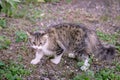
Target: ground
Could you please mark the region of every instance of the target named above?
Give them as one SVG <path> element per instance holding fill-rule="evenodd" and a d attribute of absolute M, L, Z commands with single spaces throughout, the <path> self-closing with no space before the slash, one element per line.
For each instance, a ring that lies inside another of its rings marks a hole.
<path fill-rule="evenodd" d="M 53 64 L 49 61 L 47 57 L 43 58 L 41 62 L 39 64 L 35 65 L 31 65 L 30 62 L 34 57 L 35 53 L 33 49 L 31 49 L 26 41 L 16 42 L 16 33 L 20 31 L 31 31 L 31 32 L 49 27 L 51 25 L 60 23 L 65 22 L 78 23 L 82 23 L 84 24 L 90 29 L 98 31 L 111 35 L 120 32 L 120 7 L 119 2 L 115 1 L 107 0 L 106 1 L 102 0 L 76 0 L 69 3 L 63 1 L 56 3 L 44 3 L 30 4 L 28 5 L 24 4 L 20 4 L 18 10 L 19 8 L 17 15 L 14 17 L 10 18 L 3 16 L 5 15 L 0 15 L 1 17 L 6 19 L 7 21 L 7 27 L 2 29 L 0 29 L 0 36 L 4 35 L 11 40 L 11 43 L 9 48 L 0 50 L 0 60 L 4 61 L 6 63 L 9 61 L 14 61 L 18 63 L 23 64 L 26 69 L 30 70 L 30 75 L 28 76 L 23 77 L 23 80 L 68 80 L 72 79 L 78 74 L 82 72 L 78 66 L 77 61 L 73 59 L 67 58 L 67 56 L 64 56 L 61 61 L 58 65 Z M 114 65 L 112 66 L 106 63 L 104 64 L 97 64 L 97 66 L 102 67 L 115 67 Z M 95 73 L 96 71 L 96 65 L 93 63 L 90 68 L 91 71 L 92 69 Z M 120 54 L 116 56 L 116 60 L 119 64 L 120 56 Z M 120 38 L 118 37 L 116 41 L 120 46 Z M 116 54 L 119 54 L 118 50 Z"/>

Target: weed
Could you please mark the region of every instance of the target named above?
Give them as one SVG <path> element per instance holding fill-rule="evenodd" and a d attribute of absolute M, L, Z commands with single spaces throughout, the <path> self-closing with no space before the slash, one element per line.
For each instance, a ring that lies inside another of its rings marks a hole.
<path fill-rule="evenodd" d="M 27 17 L 30 21 L 35 22 L 36 20 L 40 20 L 45 16 L 41 16 L 42 13 L 41 10 L 37 9 L 32 10 L 34 9 L 30 9 L 34 12 L 30 13 L 29 12 Z"/>
<path fill-rule="evenodd" d="M 20 63 L 23 59 L 22 55 L 18 55 L 17 59 L 18 57 L 17 61 L 18 60 Z"/>
<path fill-rule="evenodd" d="M 118 63 L 117 62 L 115 70 L 120 72 L 120 64 Z"/>
<path fill-rule="evenodd" d="M 115 19 L 119 21 L 120 21 L 120 14 L 118 17 L 117 15 Z"/>
<path fill-rule="evenodd" d="M 93 80 L 94 76 L 94 72 L 89 70 L 90 71 L 84 72 L 81 74 L 77 74 L 79 75 L 75 76 L 73 80 Z"/>
<path fill-rule="evenodd" d="M 11 17 L 17 8 L 17 3 L 21 1 L 18 0 L 1 0 L 0 3 L 0 4 L 2 7 L 2 12 L 3 12 L 7 15 L 5 16 Z"/>
<path fill-rule="evenodd" d="M 116 73 L 116 71 L 111 69 L 105 68 L 107 69 L 103 69 L 98 72 L 95 73 L 92 71 L 83 72 L 81 75 L 79 74 L 76 76 L 75 76 L 73 80 L 120 80 L 120 75 Z"/>
<path fill-rule="evenodd" d="M 26 46 L 27 45 L 24 45 L 20 47 L 21 50 L 26 52 L 28 50 Z"/>
<path fill-rule="evenodd" d="M 101 15 L 100 20 L 104 22 L 107 21 L 108 21 L 109 17 L 106 15 L 103 16 L 102 17 Z"/>
<path fill-rule="evenodd" d="M 30 75 L 30 71 L 24 68 L 25 67 L 21 64 L 16 63 L 12 61 L 7 62 L 9 63 L 5 63 L 2 61 L 0 61 L 0 80 L 24 80 L 22 78 L 26 76 Z"/>
<path fill-rule="evenodd" d="M 5 28 L 6 26 L 6 20 L 2 18 L 0 18 L 0 26 L 1 28 Z"/>
<path fill-rule="evenodd" d="M 120 44 L 118 43 L 117 45 L 117 41 L 120 42 L 116 39 L 118 39 L 120 35 L 119 33 L 111 34 L 106 34 L 102 32 L 98 31 L 97 30 L 97 34 L 101 40 L 105 41 L 111 44 L 115 45 L 115 46 L 119 53 L 120 51 Z"/>
<path fill-rule="evenodd" d="M 21 41 L 26 42 L 27 42 L 28 38 L 27 34 L 23 31 L 16 31 L 15 35 L 16 33 L 16 42 L 23 42 Z"/>
<path fill-rule="evenodd" d="M 46 2 L 59 2 L 61 0 L 43 0 Z M 64 0 L 68 3 L 69 3 L 73 0 Z"/>
<path fill-rule="evenodd" d="M 66 0 L 67 3 L 69 3 L 73 0 Z"/>
<path fill-rule="evenodd" d="M 82 62 L 77 62 L 77 66 L 80 67 L 84 65 L 84 64 L 83 60 Z"/>
<path fill-rule="evenodd" d="M 97 30 L 97 34 L 100 38 L 102 40 L 112 44 L 115 44 L 117 40 L 118 36 L 117 32 L 116 34 L 114 34 L 110 35 L 112 34 L 106 34 L 102 32 L 98 31 Z"/>
<path fill-rule="evenodd" d="M 82 72 L 82 74 L 79 74 L 72 79 L 75 80 L 120 80 L 120 74 L 119 76 L 120 68 L 120 64 L 118 63 L 114 63 L 116 67 L 114 69 L 106 68 L 103 69 L 97 72 L 96 73 L 92 71 Z M 120 50 L 120 45 L 118 45 L 116 46 L 117 39 L 119 38 L 119 34 L 116 33 L 111 35 L 110 34 L 106 34 L 99 31 L 97 31 L 97 35 L 99 36 L 101 40 L 106 41 L 109 43 L 113 44 L 117 47 L 115 48 L 119 48 Z M 84 64 L 82 62 L 78 62 L 77 65 L 80 66 Z M 91 60 L 90 62 L 92 62 L 92 57 Z"/>
<path fill-rule="evenodd" d="M 36 3 L 38 1 L 36 0 L 32 1 L 34 0 L 25 0 L 26 3 Z"/>
<path fill-rule="evenodd" d="M 23 2 L 27 3 L 31 3 L 44 2 L 59 2 L 61 0 L 33 0 L 35 1 L 31 0 L 26 0 Z M 64 0 L 68 3 L 72 1 L 73 0 Z"/>
<path fill-rule="evenodd" d="M 11 43 L 10 39 L 9 39 L 5 36 L 0 36 L 0 49 L 7 49 Z"/>
<path fill-rule="evenodd" d="M 95 79 L 98 80 L 120 80 L 120 75 L 115 73 L 117 72 L 116 71 L 111 69 L 104 69 L 102 70 L 101 70 L 95 74 Z"/>
<path fill-rule="evenodd" d="M 14 17 L 17 18 L 22 18 L 26 16 L 27 12 L 27 10 L 25 8 L 18 11 L 17 9 L 16 14 L 14 14 Z"/>
<path fill-rule="evenodd" d="M 43 0 L 46 2 L 59 2 L 61 0 Z"/>

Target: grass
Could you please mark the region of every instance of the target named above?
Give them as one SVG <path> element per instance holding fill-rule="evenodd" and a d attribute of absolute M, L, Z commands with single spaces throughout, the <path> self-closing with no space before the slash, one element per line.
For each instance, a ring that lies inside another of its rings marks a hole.
<path fill-rule="evenodd" d="M 2 62 L 4 61 L 0 61 L 0 80 L 23 80 L 24 77 L 29 76 L 30 72 L 30 70 L 29 69 L 25 69 L 24 65 L 23 65 L 19 63 L 8 61 Z M 115 66 L 116 66 L 114 70 L 113 68 L 112 70 L 108 68 L 103 69 L 96 73 L 92 71 L 84 72 L 81 73 L 83 74 L 79 74 L 72 79 L 75 80 L 120 80 L 120 78 L 119 74 L 116 74 L 120 72 L 120 64 L 118 63 L 116 63 Z M 30 18 L 31 20 L 35 22 L 39 20 L 41 20 L 45 17 L 40 15 L 41 14 L 44 12 L 41 10 L 37 10 L 39 9 L 33 8 L 35 7 L 31 5 L 29 7 L 31 6 L 31 11 L 28 11 L 25 9 L 19 12 L 18 10 L 18 14 L 15 15 L 15 19 L 17 16 L 17 18 L 21 18 L 25 16 L 26 17 Z M 108 34 L 103 33 L 99 31 L 98 33 L 97 31 L 97 34 L 100 38 L 102 40 L 112 44 L 116 44 L 116 43 L 118 36 L 117 34 L 110 35 Z M 17 41 L 15 42 L 25 42 L 27 41 L 27 37 L 25 32 L 23 31 L 16 31 L 15 36 L 16 36 L 15 40 Z M 2 42 L 0 42 L 0 43 L 4 43 L 6 46 L 7 47 L 2 47 L 2 49 L 5 48 L 5 49 L 10 47 L 8 46 L 12 43 L 11 42 L 6 36 L 6 38 L 3 37 L 1 38 Z M 101 20 L 104 22 L 109 20 L 109 16 L 103 16 L 102 15 Z M 0 23 L 1 24 L 3 25 L 1 26 L 0 27 L 6 27 L 6 20 L 4 19 L 2 19 Z M 20 46 L 21 50 L 26 52 L 27 50 L 28 49 L 24 46 Z M 21 62 L 22 62 L 23 58 L 22 55 L 19 55 L 18 57 L 18 61 Z M 78 62 L 77 66 L 82 66 L 83 64 L 83 62 Z M 120 51 L 120 45 L 116 45 L 117 49 L 119 49 L 119 53 Z M 119 20 L 119 15 L 117 19 Z M 69 1 L 71 0 L 67 0 L 65 1 Z M 32 68 L 35 69 L 37 68 Z M 47 15 L 46 13 L 45 15 Z"/>
<path fill-rule="evenodd" d="M 2 18 L 0 20 L 0 26 L 1 28 L 5 28 L 6 26 L 6 20 Z"/>
<path fill-rule="evenodd" d="M 72 79 L 75 80 L 120 80 L 120 72 L 119 74 L 120 70 L 120 64 L 116 64 L 116 67 L 113 69 L 105 68 L 101 70 L 100 71 L 95 73 L 96 72 L 90 71 L 90 70 L 86 72 L 82 72 L 82 74 L 79 74 Z"/>
<path fill-rule="evenodd" d="M 108 68 L 104 68 L 100 70 L 97 72 L 92 71 L 88 70 L 87 72 L 83 72 L 80 74 L 79 74 L 72 79 L 75 80 L 120 80 L 120 72 L 119 74 L 120 70 L 120 63 L 116 62 L 113 62 L 115 68 L 112 69 Z M 120 51 L 120 45 L 116 45 L 117 40 L 119 37 L 119 33 L 111 34 L 113 35 L 109 34 L 106 34 L 102 32 L 98 31 L 97 30 L 97 35 L 98 35 L 100 39 L 111 44 L 115 45 L 115 46 L 119 53 Z M 76 65 L 80 66 L 84 64 L 82 62 L 77 62 L 79 63 Z"/>
<path fill-rule="evenodd" d="M 5 49 L 9 48 L 9 47 L 11 43 L 10 39 L 8 38 L 6 37 L 8 36 L 3 36 L 5 35 L 1 36 L 0 37 L 0 49 Z"/>
<path fill-rule="evenodd" d="M 98 35 L 100 39 L 111 44 L 114 44 L 114 46 L 116 42 L 118 37 L 120 36 L 116 33 L 117 34 L 106 34 L 102 32 L 98 31 L 97 30 L 97 35 Z"/>
<path fill-rule="evenodd" d="M 120 15 L 118 16 L 116 16 L 115 20 L 116 20 L 120 21 Z"/>
<path fill-rule="evenodd" d="M 116 45 L 115 46 L 119 53 L 120 53 L 120 44 L 117 44 L 118 41 L 119 43 L 118 39 L 120 35 L 119 31 L 118 33 L 110 34 L 106 34 L 102 32 L 98 31 L 97 30 L 97 34 L 101 40 L 102 40 L 109 43 L 110 44 Z"/>
<path fill-rule="evenodd" d="M 100 17 L 100 20 L 104 22 L 108 21 L 109 20 L 109 16 L 105 15 L 104 15 Z"/>
<path fill-rule="evenodd" d="M 14 61 L 9 61 L 6 63 L 2 61 L 0 61 L 0 80 L 23 80 L 24 77 L 30 75 L 30 70 L 24 68 L 24 65 L 18 63 L 12 62 Z"/>
<path fill-rule="evenodd" d="M 16 42 L 27 42 L 28 38 L 27 34 L 23 31 L 16 31 L 15 35 L 16 33 Z"/>

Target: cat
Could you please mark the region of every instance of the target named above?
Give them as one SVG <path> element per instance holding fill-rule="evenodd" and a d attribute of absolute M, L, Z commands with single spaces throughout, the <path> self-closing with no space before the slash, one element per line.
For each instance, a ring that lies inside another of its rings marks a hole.
<path fill-rule="evenodd" d="M 82 24 L 68 23 L 59 23 L 61 24 L 53 25 L 49 27 L 44 30 L 42 30 L 38 32 L 27 32 L 27 34 L 29 38 L 30 46 L 36 50 L 36 57 L 31 62 L 31 64 L 35 64 L 39 63 L 41 59 L 44 55 L 49 56 L 54 56 L 53 60 L 52 58 L 51 61 L 52 63 L 56 64 L 60 63 L 61 57 L 64 55 L 62 54 L 66 54 L 71 58 L 76 58 L 77 60 L 81 60 L 81 58 L 84 62 L 84 65 L 80 69 L 85 71 L 90 67 L 89 60 L 90 56 L 92 55 L 96 58 L 100 60 L 110 59 L 114 57 L 115 51 L 115 50 L 114 46 L 108 45 L 110 46 L 105 46 L 101 43 L 96 34 L 96 32 L 87 28 L 86 27 L 86 26 Z"/>

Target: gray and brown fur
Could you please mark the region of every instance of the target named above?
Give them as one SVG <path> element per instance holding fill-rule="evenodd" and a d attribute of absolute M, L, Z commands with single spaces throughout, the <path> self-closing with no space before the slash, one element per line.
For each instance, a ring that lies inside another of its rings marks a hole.
<path fill-rule="evenodd" d="M 49 27 L 49 28 L 46 29 L 41 32 L 42 31 L 34 33 L 33 34 L 33 35 L 35 39 L 35 40 L 39 40 L 35 42 L 41 42 L 40 40 L 42 39 L 44 35 L 47 35 L 48 36 L 49 44 L 47 48 L 48 50 L 53 52 L 57 57 L 58 54 L 58 56 L 64 52 L 67 51 L 68 55 L 69 53 L 73 53 L 78 60 L 81 58 L 81 55 L 89 56 L 93 55 L 100 60 L 112 58 L 114 57 L 115 49 L 113 46 L 104 46 L 99 40 L 97 36 L 95 31 L 87 29 L 83 24 L 78 24 L 67 23 L 63 23 L 55 25 Z M 45 42 L 45 40 L 43 39 L 44 41 L 42 42 Z"/>
<path fill-rule="evenodd" d="M 51 45 L 50 46 L 49 48 L 51 49 L 54 47 L 50 47 L 53 46 L 55 47 L 53 48 L 58 48 L 56 47 L 58 44 L 60 47 L 61 45 L 62 50 L 65 46 L 65 49 L 69 52 L 71 52 L 75 54 L 77 58 L 79 54 L 80 55 L 84 54 L 89 55 L 93 55 L 101 59 L 101 60 L 113 57 L 115 52 L 115 48 L 112 46 L 107 46 L 107 47 L 102 44 L 99 40 L 97 36 L 95 31 L 87 29 L 83 24 L 77 24 L 65 23 L 61 23 L 63 24 L 53 25 L 55 26 L 50 26 L 50 28 L 46 30 L 46 33 L 49 34 L 49 37 L 51 41 Z M 57 43 L 59 42 L 62 44 Z M 63 46 L 64 46 L 63 48 L 62 47 Z"/>

